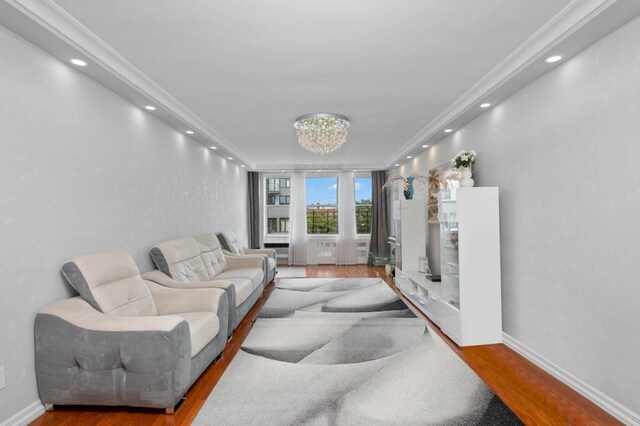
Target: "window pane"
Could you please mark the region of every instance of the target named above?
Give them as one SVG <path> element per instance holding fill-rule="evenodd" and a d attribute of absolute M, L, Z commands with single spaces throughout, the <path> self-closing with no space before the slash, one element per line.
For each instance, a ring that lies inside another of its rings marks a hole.
<path fill-rule="evenodd" d="M 338 230 L 337 177 L 325 178 L 327 177 L 312 177 L 306 179 L 307 222 L 307 234 L 337 234 Z"/>
<path fill-rule="evenodd" d="M 358 234 L 371 234 L 372 195 L 372 181 L 371 177 L 358 177 L 354 179 L 355 191 L 355 200 L 356 204 L 355 208 L 356 220 L 356 228 Z"/>
<path fill-rule="evenodd" d="M 266 200 L 267 228 L 267 234 L 287 234 L 289 231 L 289 222 L 290 214 L 289 210 L 290 198 L 290 178 L 269 178 L 265 180 L 267 189 Z"/>

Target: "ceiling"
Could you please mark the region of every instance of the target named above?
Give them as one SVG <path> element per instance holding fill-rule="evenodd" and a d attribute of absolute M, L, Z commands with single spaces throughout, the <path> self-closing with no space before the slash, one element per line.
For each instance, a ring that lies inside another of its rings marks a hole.
<path fill-rule="evenodd" d="M 275 1 L 245 0 L 227 1 L 112 0 L 108 1 L 55 0 L 60 6 L 213 129 L 256 169 L 269 170 L 285 168 L 375 168 L 396 160 L 409 143 L 416 142 L 419 133 L 568 4 L 570 0 L 425 0 Z M 313 112 L 333 112 L 348 116 L 352 123 L 348 143 L 337 152 L 323 156 L 307 153 L 297 143 L 292 125 L 297 116 Z"/>

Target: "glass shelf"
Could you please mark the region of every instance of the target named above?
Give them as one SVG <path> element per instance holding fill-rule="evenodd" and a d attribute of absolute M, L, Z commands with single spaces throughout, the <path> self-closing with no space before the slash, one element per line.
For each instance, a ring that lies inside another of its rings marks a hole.
<path fill-rule="evenodd" d="M 441 191 L 439 194 L 439 215 L 441 250 L 441 297 L 444 302 L 458 309 L 460 297 L 459 286 L 459 253 L 458 226 L 456 210 L 456 190 L 450 191 Z"/>

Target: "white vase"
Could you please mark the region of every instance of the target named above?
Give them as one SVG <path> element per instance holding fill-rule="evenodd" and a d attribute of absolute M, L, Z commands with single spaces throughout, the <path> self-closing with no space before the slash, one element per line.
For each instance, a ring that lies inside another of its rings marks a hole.
<path fill-rule="evenodd" d="M 470 168 L 468 167 L 463 167 L 460 172 L 461 173 L 460 186 L 461 187 L 473 187 L 475 182 L 472 178 L 472 172 Z"/>

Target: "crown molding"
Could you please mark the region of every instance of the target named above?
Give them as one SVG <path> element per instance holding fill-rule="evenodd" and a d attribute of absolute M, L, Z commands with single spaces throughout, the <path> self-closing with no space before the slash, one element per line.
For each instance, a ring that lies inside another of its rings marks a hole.
<path fill-rule="evenodd" d="M 4 2 L 29 19 L 20 19 L 20 25 L 6 25 L 13 31 L 66 62 L 67 58 L 61 58 L 57 53 L 66 49 L 55 42 L 62 42 L 92 62 L 91 67 L 77 70 L 88 75 L 139 107 L 142 101 L 150 102 L 158 108 L 153 115 L 175 128 L 193 130 L 198 136 L 192 138 L 206 147 L 214 145 L 218 147 L 217 154 L 223 157 L 232 156 L 246 164 L 249 168 L 253 168 L 254 162 L 244 153 L 154 81 L 97 36 L 61 7 L 51 0 L 4 0 Z M 54 41 L 44 39 L 47 35 L 54 38 Z M 28 21 L 42 28 L 33 28 Z M 8 19 L 3 19 L 0 24 L 7 23 Z"/>
<path fill-rule="evenodd" d="M 352 171 L 356 170 L 361 171 L 366 171 L 385 170 L 385 164 L 381 163 L 371 164 L 346 164 L 342 163 L 324 164 L 299 164 L 282 163 L 278 164 L 270 163 L 256 163 L 254 169 L 256 171 L 271 173 L 280 172 L 280 170 L 293 171 L 314 171 L 321 170 L 344 171 Z"/>
<path fill-rule="evenodd" d="M 411 154 L 416 155 L 417 149 L 422 144 L 434 145 L 448 136 L 442 131 L 448 127 L 459 129 L 486 111 L 478 108 L 479 103 L 490 99 L 493 106 L 503 100 L 554 68 L 541 60 L 553 51 L 562 51 L 565 60 L 579 52 L 640 14 L 640 2 L 632 0 L 573 0 L 555 16 L 480 80 L 413 137 L 399 148 L 385 164 L 385 169 L 390 168 L 394 163 L 402 162 L 406 155 Z"/>

